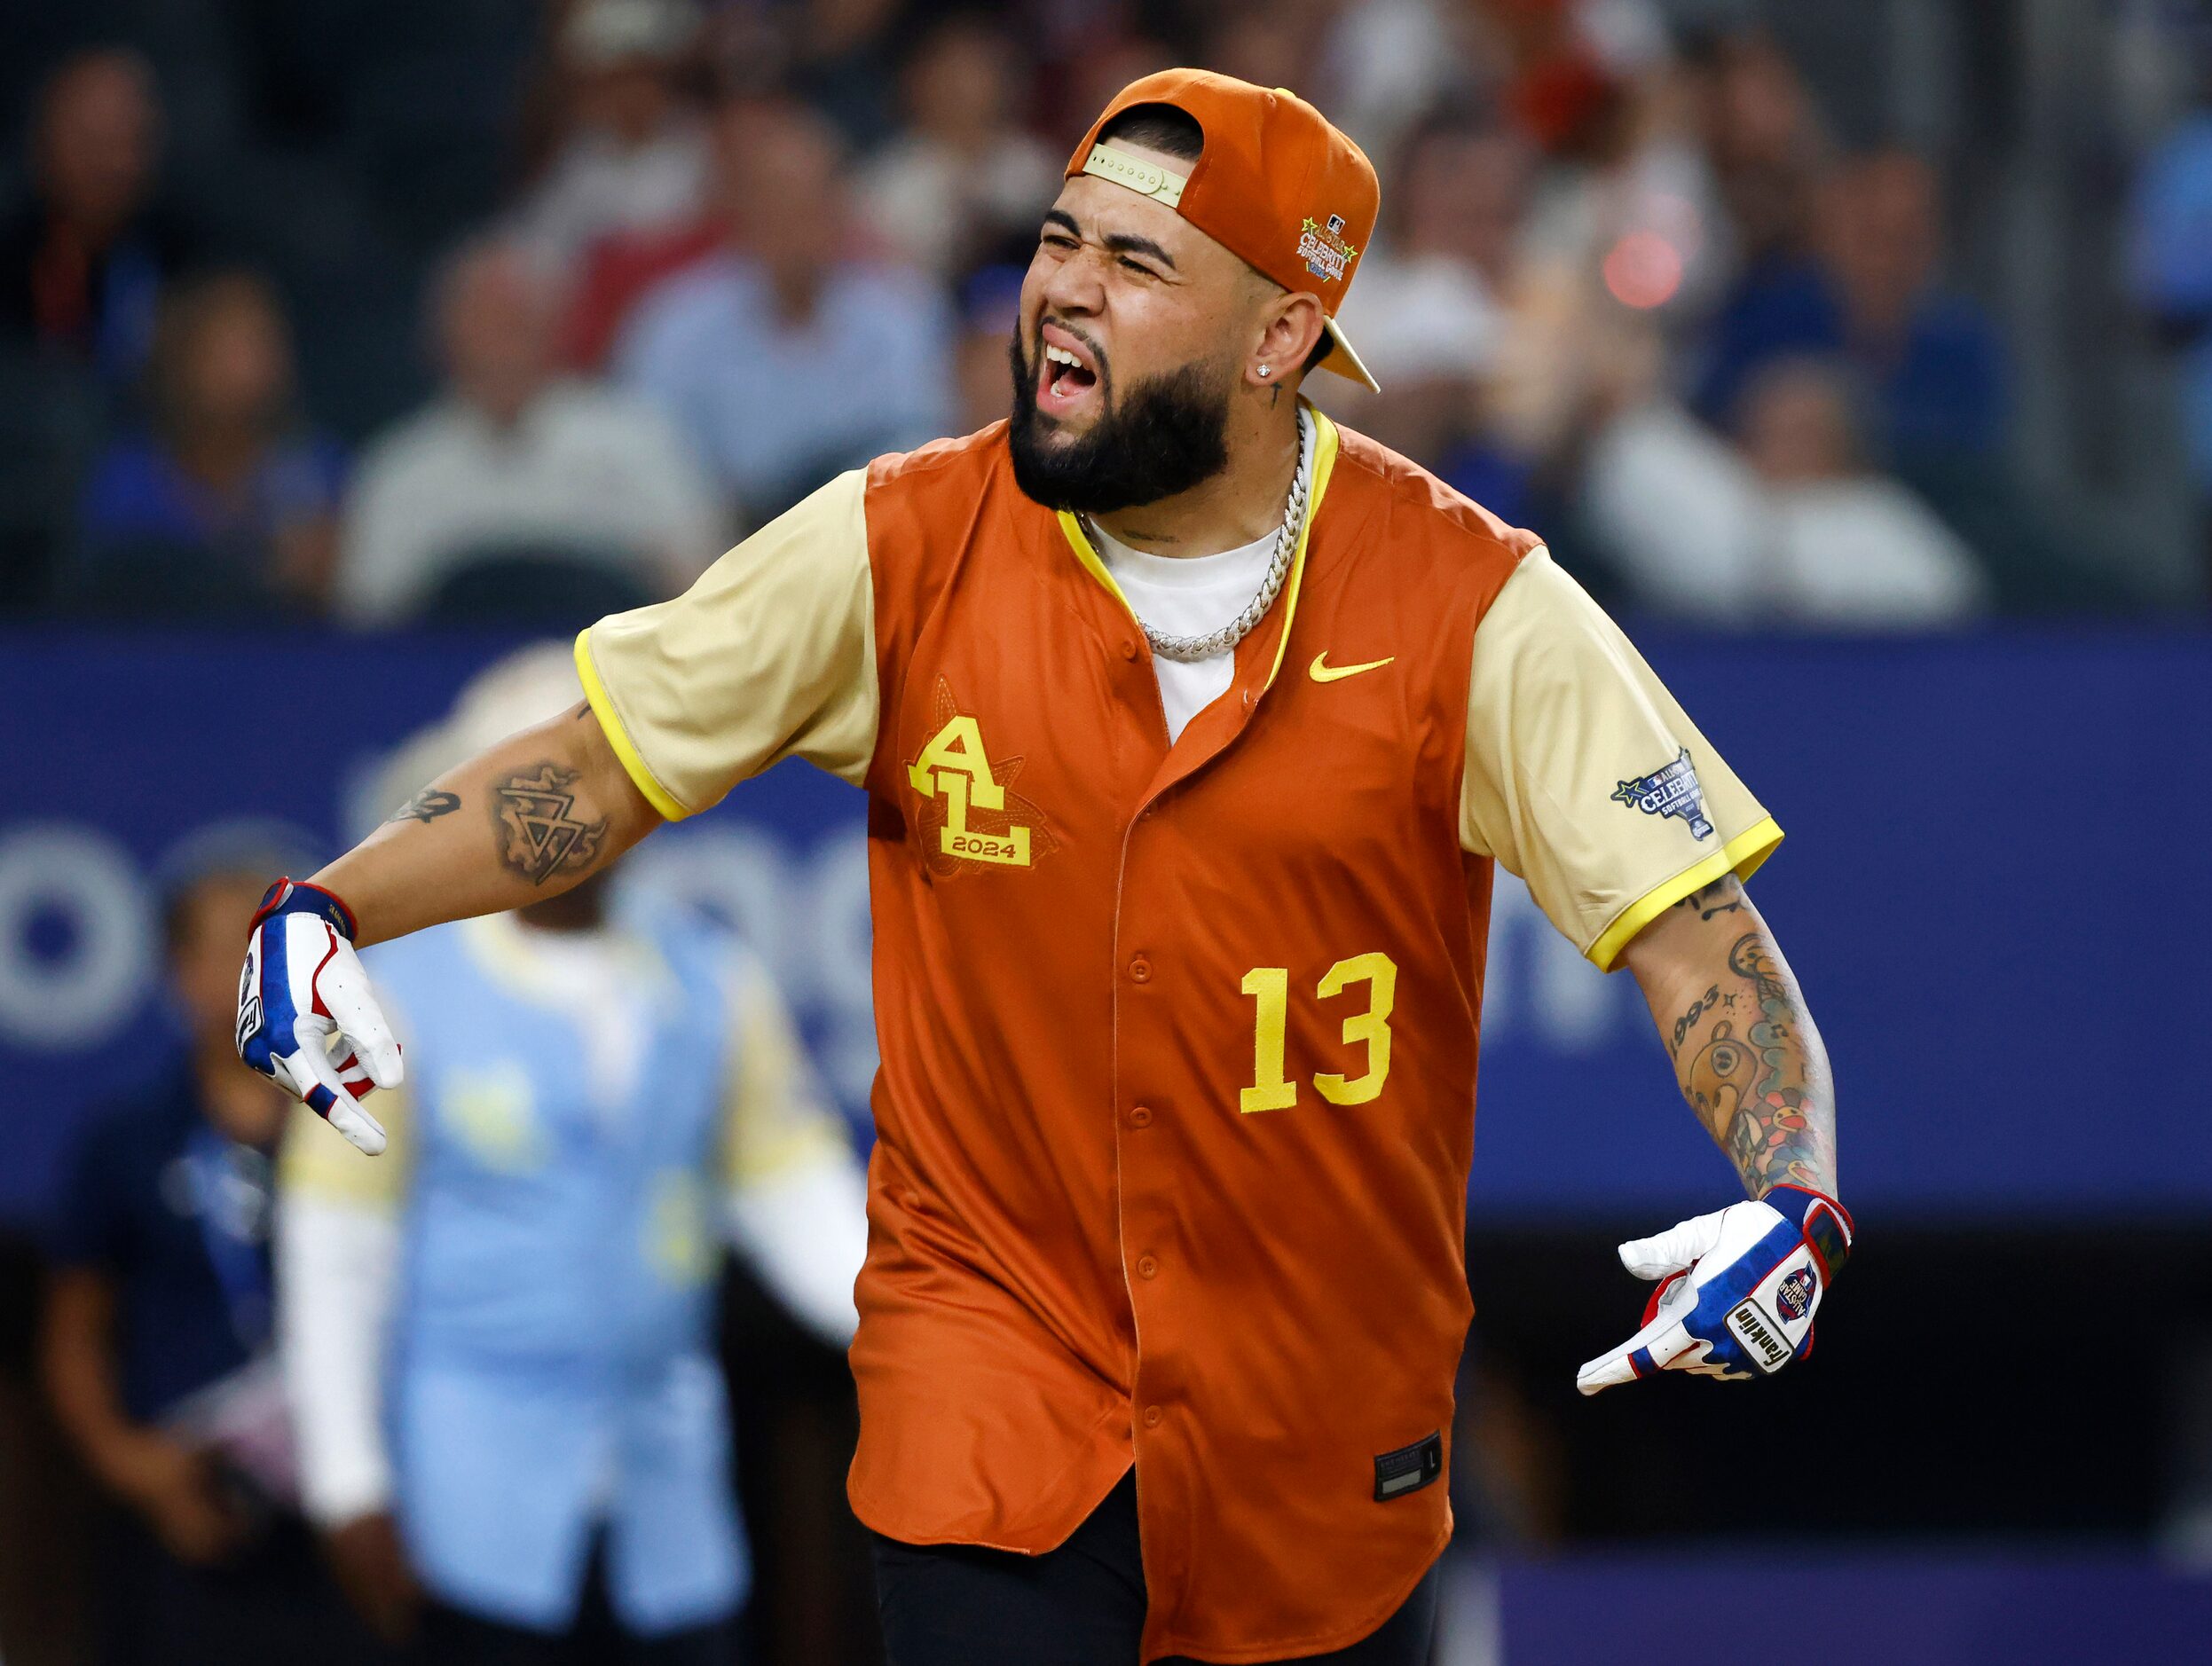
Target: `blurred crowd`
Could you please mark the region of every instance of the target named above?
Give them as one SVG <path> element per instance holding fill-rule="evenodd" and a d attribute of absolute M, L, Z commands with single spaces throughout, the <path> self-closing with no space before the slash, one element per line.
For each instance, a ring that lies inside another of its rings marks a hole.
<path fill-rule="evenodd" d="M 1180 60 L 1303 90 L 1364 145 L 1382 173 L 1384 218 L 1345 314 L 1384 390 L 1315 389 L 1316 397 L 1512 521 L 1539 528 L 1594 591 L 1625 609 L 1712 624 L 1928 628 L 1991 614 L 2125 609 L 2139 601 L 2131 571 L 2075 527 L 2063 483 L 2025 478 L 2016 461 L 2014 349 L 1988 303 L 1954 280 L 1943 170 L 1906 147 L 1843 142 L 1792 59 L 1739 7 L 1626 0 L 1052 0 L 965 10 L 915 0 L 392 0 L 367 30 L 339 0 L 146 7 L 91 0 L 72 20 L 11 25 L 28 144 L 0 231 L 0 608 L 127 618 L 324 617 L 366 627 L 427 620 L 558 625 L 665 593 L 837 468 L 997 419 L 1007 403 L 1004 349 L 1021 273 L 1070 142 L 1127 78 Z M 2212 116 L 2201 106 L 2153 145 L 2135 190 L 2134 319 L 2171 340 L 2197 478 L 2212 483 Z"/>

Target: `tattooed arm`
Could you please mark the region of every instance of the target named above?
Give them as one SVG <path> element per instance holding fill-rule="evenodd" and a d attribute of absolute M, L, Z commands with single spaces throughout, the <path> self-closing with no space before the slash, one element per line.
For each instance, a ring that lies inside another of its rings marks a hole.
<path fill-rule="evenodd" d="M 1836 1195 L 1834 1098 L 1827 1057 L 1797 984 L 1767 927 L 1737 880 L 1730 875 L 1685 899 L 1646 927 L 1626 947 L 1626 961 L 1645 994 L 1686 1098 L 1756 1198 L 1784 1181 Z"/>
<path fill-rule="evenodd" d="M 423 788 L 369 838 L 312 877 L 350 904 L 359 923 L 358 944 L 364 947 L 443 922 L 507 909 L 560 892 L 602 868 L 661 822 L 630 780 L 586 704 L 573 711 L 516 735 Z"/>

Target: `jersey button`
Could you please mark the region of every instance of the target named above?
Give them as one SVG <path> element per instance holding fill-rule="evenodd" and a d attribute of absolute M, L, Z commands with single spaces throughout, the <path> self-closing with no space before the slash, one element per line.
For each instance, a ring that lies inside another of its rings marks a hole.
<path fill-rule="evenodd" d="M 1136 1264 L 1137 1271 L 1142 1277 L 1149 1280 L 1156 1277 L 1159 1270 L 1159 1264 L 1155 1258 L 1148 1253 L 1140 1257 Z"/>
<path fill-rule="evenodd" d="M 1143 1413 L 1143 1423 L 1148 1428 L 1156 1428 L 1162 1420 L 1164 1414 L 1161 1407 L 1155 1405 L 1145 1408 Z"/>
<path fill-rule="evenodd" d="M 1130 967 L 1130 975 L 1133 981 L 1142 984 L 1149 981 L 1153 974 L 1149 961 L 1141 955 L 1132 958 Z"/>
<path fill-rule="evenodd" d="M 1137 643 L 1133 638 L 1124 638 L 1120 644 L 1120 650 L 1124 660 L 1134 661 L 1137 656 L 1138 651 Z"/>
<path fill-rule="evenodd" d="M 1147 1106 L 1140 1104 L 1133 1108 L 1130 1114 L 1129 1120 L 1131 1126 L 1139 1128 L 1148 1128 L 1153 1121 L 1153 1114 L 1151 1109 Z"/>

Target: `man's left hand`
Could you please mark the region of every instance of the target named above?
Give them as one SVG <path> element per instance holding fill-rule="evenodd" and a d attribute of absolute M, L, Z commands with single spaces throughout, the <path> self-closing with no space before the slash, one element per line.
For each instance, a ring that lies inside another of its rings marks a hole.
<path fill-rule="evenodd" d="M 1680 1371 L 1735 1381 L 1772 1374 L 1812 1348 L 1814 1315 L 1826 1289 L 1850 1255 L 1854 1232 L 1850 1216 L 1836 1200 L 1807 1189 L 1783 1184 L 1763 1198 L 1691 1219 L 1658 1236 L 1620 1245 L 1620 1259 L 1630 1272 L 1658 1284 L 1646 1306 L 1642 1327 L 1624 1343 L 1581 1367 L 1576 1381 L 1586 1396 L 1665 1371 Z"/>

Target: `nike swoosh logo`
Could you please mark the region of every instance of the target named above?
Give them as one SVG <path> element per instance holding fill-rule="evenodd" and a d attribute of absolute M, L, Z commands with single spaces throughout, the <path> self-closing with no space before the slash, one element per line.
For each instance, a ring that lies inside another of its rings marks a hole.
<path fill-rule="evenodd" d="M 1316 656 L 1310 667 L 1310 676 L 1317 682 L 1328 683 L 1378 669 L 1393 663 L 1395 656 L 1352 665 L 1332 667 L 1326 664 L 1326 650 Z"/>

